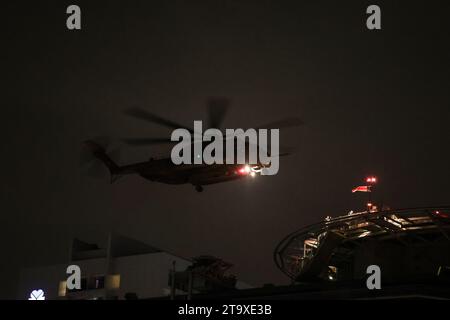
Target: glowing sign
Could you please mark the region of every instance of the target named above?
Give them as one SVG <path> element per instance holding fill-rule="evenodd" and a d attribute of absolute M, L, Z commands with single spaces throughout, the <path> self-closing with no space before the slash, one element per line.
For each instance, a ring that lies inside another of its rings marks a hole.
<path fill-rule="evenodd" d="M 36 290 L 33 290 L 30 294 L 30 298 L 29 296 L 28 300 L 45 300 L 45 298 L 44 291 L 40 289 Z"/>

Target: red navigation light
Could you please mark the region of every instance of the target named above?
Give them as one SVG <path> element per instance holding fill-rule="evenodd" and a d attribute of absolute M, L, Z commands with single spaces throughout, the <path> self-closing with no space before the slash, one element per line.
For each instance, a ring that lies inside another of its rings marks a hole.
<path fill-rule="evenodd" d="M 369 176 L 371 177 L 367 177 L 366 180 L 367 183 L 373 184 L 377 182 L 377 178 L 373 176 Z"/>
<path fill-rule="evenodd" d="M 240 174 L 245 175 L 250 173 L 251 171 L 251 170 L 250 166 L 246 165 L 243 167 L 241 167 L 238 171 Z"/>
<path fill-rule="evenodd" d="M 449 215 L 445 213 L 439 211 L 435 211 L 434 214 L 442 218 L 449 218 Z"/>

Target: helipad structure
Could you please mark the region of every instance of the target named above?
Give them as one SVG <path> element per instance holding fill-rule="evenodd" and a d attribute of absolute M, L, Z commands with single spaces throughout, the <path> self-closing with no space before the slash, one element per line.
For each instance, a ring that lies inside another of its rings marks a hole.
<path fill-rule="evenodd" d="M 440 207 L 417 208 L 353 213 L 335 218 L 329 218 L 319 223 L 311 225 L 290 234 L 279 243 L 274 252 L 274 259 L 278 268 L 295 282 L 304 282 L 321 280 L 336 281 L 350 281 L 360 279 L 367 276 L 366 270 L 369 265 L 378 265 L 381 269 L 384 281 L 401 281 L 411 279 L 426 279 L 441 276 L 443 271 L 448 272 L 450 264 L 450 206 Z"/>

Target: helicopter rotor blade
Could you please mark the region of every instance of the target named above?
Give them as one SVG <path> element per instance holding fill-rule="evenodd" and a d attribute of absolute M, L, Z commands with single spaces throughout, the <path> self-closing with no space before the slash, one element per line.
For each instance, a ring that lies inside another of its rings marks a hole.
<path fill-rule="evenodd" d="M 194 130 L 171 120 L 166 119 L 162 117 L 151 113 L 143 109 L 137 107 L 134 107 L 124 110 L 124 114 L 142 120 L 168 127 L 169 128 L 174 129 L 183 128 L 189 131 L 191 134 L 194 133 Z"/>
<path fill-rule="evenodd" d="M 255 128 L 256 130 L 263 129 L 280 129 L 294 127 L 302 126 L 304 125 L 304 121 L 299 118 L 295 117 L 288 117 L 290 118 L 285 118 L 275 121 L 261 125 Z M 224 136 L 223 140 L 227 140 L 231 138 L 233 136 L 225 135 Z"/>
<path fill-rule="evenodd" d="M 208 101 L 207 105 L 208 111 L 208 117 L 209 123 L 208 121 L 209 128 L 215 128 L 220 129 L 222 123 L 225 117 L 230 104 L 230 100 L 226 98 L 210 98 Z"/>
<path fill-rule="evenodd" d="M 167 144 L 174 143 L 177 141 L 171 141 L 170 139 L 166 138 L 126 138 L 122 140 L 126 143 L 126 144 L 134 146 L 143 146 L 152 145 Z"/>
<path fill-rule="evenodd" d="M 91 149 L 85 146 L 81 149 L 80 160 L 80 166 L 83 173 L 92 178 L 101 179 L 105 178 L 109 175 L 108 170 L 104 164 L 93 154 Z M 110 145 L 110 139 L 107 137 L 98 137 L 91 140 L 93 140 L 106 150 Z M 120 151 L 119 147 L 114 149 L 106 152 L 107 156 L 116 161 L 120 158 Z"/>
<path fill-rule="evenodd" d="M 256 128 L 257 129 L 279 129 L 283 128 L 296 127 L 304 125 L 304 121 L 299 118 L 295 117 L 288 117 L 290 118 L 285 118 L 261 125 Z"/>

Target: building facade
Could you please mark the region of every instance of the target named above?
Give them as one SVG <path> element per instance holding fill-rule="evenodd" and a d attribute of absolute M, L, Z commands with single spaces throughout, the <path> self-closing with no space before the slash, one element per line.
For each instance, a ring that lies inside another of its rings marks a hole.
<path fill-rule="evenodd" d="M 48 266 L 22 269 L 17 298 L 23 300 L 40 298 L 73 300 L 85 299 L 89 300 L 106 299 L 126 299 L 147 298 L 165 296 L 171 293 L 168 281 L 168 277 L 171 270 L 184 270 L 191 265 L 191 261 L 158 249 L 136 240 L 116 234 L 110 234 L 106 248 L 100 248 L 96 245 L 74 239 L 70 251 L 70 259 L 69 263 Z M 67 285 L 67 267 L 74 264 L 81 269 L 81 289 L 68 290 Z"/>

